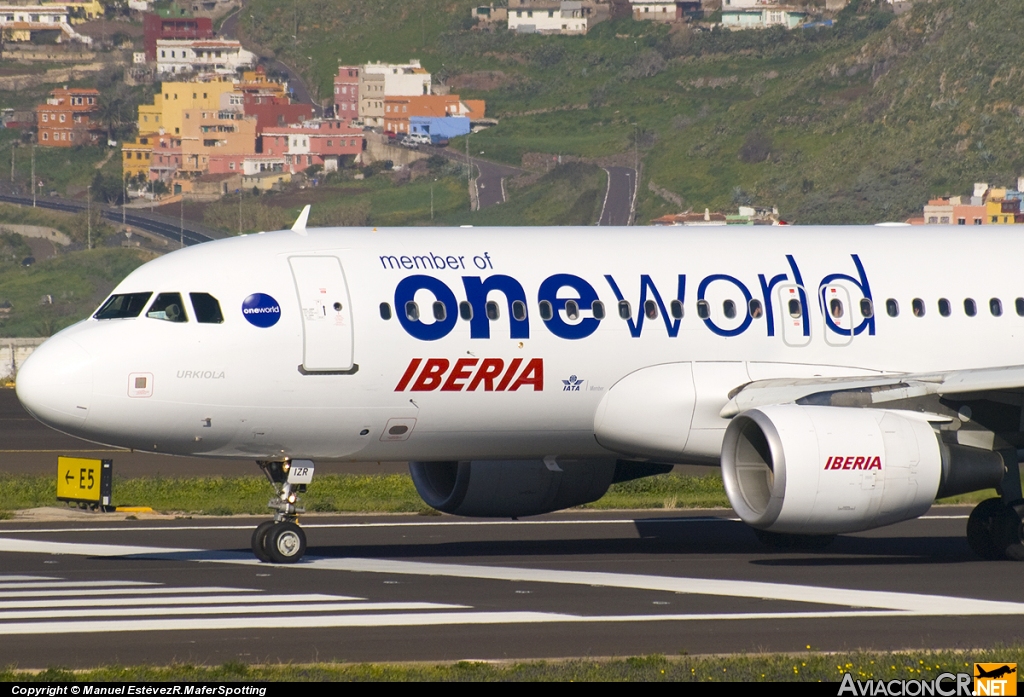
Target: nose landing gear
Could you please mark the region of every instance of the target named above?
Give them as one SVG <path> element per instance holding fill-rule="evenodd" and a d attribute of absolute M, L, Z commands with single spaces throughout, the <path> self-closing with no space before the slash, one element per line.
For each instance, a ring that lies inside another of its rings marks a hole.
<path fill-rule="evenodd" d="M 300 560 L 306 551 L 306 535 L 297 522 L 297 515 L 306 511 L 298 505 L 298 495 L 305 492 L 307 484 L 311 482 L 314 470 L 314 462 L 306 460 L 283 461 L 261 461 L 257 462 L 275 490 L 275 495 L 268 503 L 268 507 L 275 509 L 274 520 L 263 522 L 254 530 L 251 541 L 252 551 L 260 561 L 281 564 L 294 563 Z"/>

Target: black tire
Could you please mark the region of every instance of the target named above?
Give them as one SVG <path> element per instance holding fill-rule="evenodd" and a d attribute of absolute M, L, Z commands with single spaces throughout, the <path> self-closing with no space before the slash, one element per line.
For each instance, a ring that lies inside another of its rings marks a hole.
<path fill-rule="evenodd" d="M 778 551 L 821 551 L 830 545 L 835 539 L 836 535 L 817 535 L 782 533 L 763 530 L 754 528 L 754 533 L 761 544 L 770 549 Z"/>
<path fill-rule="evenodd" d="M 999 498 L 990 498 L 978 504 L 970 514 L 967 524 L 967 542 L 976 555 L 987 560 L 997 560 L 1006 558 L 1006 550 L 1011 541 L 1008 534 L 1011 522 L 1011 512 L 1002 502 Z"/>
<path fill-rule="evenodd" d="M 296 524 L 290 521 L 276 524 L 270 531 L 266 538 L 265 548 L 272 562 L 280 564 L 296 563 L 301 559 L 306 550 L 306 537 L 304 531 Z"/>
<path fill-rule="evenodd" d="M 275 525 L 275 521 L 265 521 L 258 526 L 254 531 L 251 540 L 251 547 L 254 554 L 261 562 L 267 563 L 271 563 L 271 558 L 267 550 L 267 540 L 268 534 L 271 529 Z"/>

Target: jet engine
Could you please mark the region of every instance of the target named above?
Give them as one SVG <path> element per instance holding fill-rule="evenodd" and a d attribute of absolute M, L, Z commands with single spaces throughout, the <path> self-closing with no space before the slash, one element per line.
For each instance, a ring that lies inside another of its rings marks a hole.
<path fill-rule="evenodd" d="M 820 535 L 861 531 L 913 518 L 925 513 L 936 498 L 997 486 L 1002 479 L 1005 465 L 997 452 L 942 443 L 934 429 L 923 416 L 911 412 L 819 406 L 779 405 L 748 410 L 735 417 L 725 433 L 721 461 L 724 484 L 729 500 L 742 520 L 755 528 L 772 532 Z"/>
<path fill-rule="evenodd" d="M 651 463 L 617 461 L 613 459 L 566 459 L 549 457 L 541 460 L 410 462 L 410 471 L 417 490 L 424 502 L 437 510 L 456 515 L 482 517 L 516 517 L 536 515 L 581 505 L 601 498 L 612 483 L 671 471 L 671 466 Z"/>

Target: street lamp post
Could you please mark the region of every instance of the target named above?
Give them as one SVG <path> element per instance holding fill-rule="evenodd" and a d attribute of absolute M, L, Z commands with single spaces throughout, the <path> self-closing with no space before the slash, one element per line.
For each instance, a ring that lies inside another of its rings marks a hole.
<path fill-rule="evenodd" d="M 33 207 L 34 209 L 36 206 L 36 192 L 35 169 L 35 158 L 34 154 L 35 150 L 35 145 L 33 145 L 31 152 L 31 172 L 30 187 L 32 191 Z"/>
<path fill-rule="evenodd" d="M 87 185 L 87 249 L 91 250 L 91 185 Z"/>

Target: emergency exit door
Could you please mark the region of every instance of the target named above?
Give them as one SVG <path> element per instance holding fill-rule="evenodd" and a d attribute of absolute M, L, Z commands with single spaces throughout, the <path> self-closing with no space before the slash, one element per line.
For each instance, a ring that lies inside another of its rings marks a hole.
<path fill-rule="evenodd" d="M 345 276 L 339 259 L 332 256 L 289 257 L 302 315 L 303 333 L 303 369 L 308 372 L 341 372 L 350 371 L 354 369 L 352 313 Z"/>

